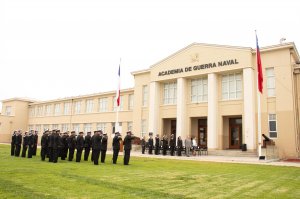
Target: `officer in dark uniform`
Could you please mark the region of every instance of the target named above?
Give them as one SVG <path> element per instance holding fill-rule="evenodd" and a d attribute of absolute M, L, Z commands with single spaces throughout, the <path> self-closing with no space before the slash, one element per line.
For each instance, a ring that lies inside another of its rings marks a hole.
<path fill-rule="evenodd" d="M 143 136 L 141 140 L 142 154 L 145 154 L 145 150 L 146 146 L 145 136 Z"/>
<path fill-rule="evenodd" d="M 106 133 L 104 132 L 102 137 L 101 146 L 101 163 L 105 163 L 105 160 L 107 148 L 107 144 L 108 138 Z"/>
<path fill-rule="evenodd" d="M 155 138 L 155 155 L 159 155 L 160 145 L 160 141 L 158 133 Z"/>
<path fill-rule="evenodd" d="M 53 138 L 55 131 L 56 130 L 52 130 L 51 134 L 50 132 L 48 133 L 50 133 L 48 137 L 48 150 L 49 158 L 49 162 L 53 162 L 53 156 L 54 158 L 53 153 L 53 143 L 54 139 Z"/>
<path fill-rule="evenodd" d="M 131 131 L 128 131 L 127 134 L 124 139 L 124 165 L 128 165 L 129 164 L 130 156 L 130 152 L 132 148 L 132 140 L 136 137 L 132 135 Z M 153 142 L 153 139 L 152 140 Z"/>
<path fill-rule="evenodd" d="M 32 155 L 35 156 L 36 156 L 37 149 L 38 139 L 38 131 L 34 131 L 33 136 L 33 151 Z"/>
<path fill-rule="evenodd" d="M 97 134 L 97 131 L 94 131 L 94 133 L 92 137 L 91 138 L 91 142 L 92 152 L 91 157 L 91 161 L 94 162 L 94 158 L 93 160 L 94 154 L 94 148 L 93 150 L 94 143 L 93 145 L 95 135 Z"/>
<path fill-rule="evenodd" d="M 177 142 L 177 152 L 178 156 L 181 156 L 181 152 L 183 148 L 183 142 L 181 138 L 181 136 L 179 136 Z"/>
<path fill-rule="evenodd" d="M 23 137 L 23 144 L 21 157 L 26 157 L 26 152 L 28 148 L 28 134 L 26 131 Z"/>
<path fill-rule="evenodd" d="M 17 134 L 16 135 L 15 145 L 16 147 L 15 152 L 15 156 L 18 157 L 19 157 L 21 149 L 22 139 L 22 134 L 21 130 L 18 130 Z"/>
<path fill-rule="evenodd" d="M 69 154 L 68 160 L 71 161 L 73 160 L 75 148 L 76 146 L 76 140 L 75 131 L 72 131 L 70 137 L 68 138 Z"/>
<path fill-rule="evenodd" d="M 48 130 L 46 130 L 43 134 L 41 138 L 41 160 L 44 161 L 47 153 L 48 143 L 48 137 L 47 133 L 48 135 Z"/>
<path fill-rule="evenodd" d="M 171 134 L 170 141 L 170 152 L 171 156 L 174 156 L 174 154 L 176 143 L 176 137 L 175 139 L 174 134 Z"/>
<path fill-rule="evenodd" d="M 163 138 L 162 142 L 163 144 L 162 143 L 163 149 L 163 155 L 166 155 L 168 147 L 168 140 L 166 135 L 164 135 Z"/>
<path fill-rule="evenodd" d="M 87 132 L 87 135 L 85 136 L 84 143 L 84 150 L 85 148 L 84 155 L 84 161 L 87 161 L 89 156 L 90 150 L 92 144 L 91 137 L 91 132 Z"/>
<path fill-rule="evenodd" d="M 61 160 L 65 159 L 64 158 L 63 151 L 64 147 L 62 138 L 63 136 L 64 135 L 60 132 L 58 132 L 58 149 L 57 154 L 58 152 L 58 157 L 61 157 Z"/>
<path fill-rule="evenodd" d="M 66 156 L 67 158 L 68 148 L 68 140 L 67 142 L 68 136 L 68 132 L 64 132 L 61 138 L 62 149 L 61 150 L 61 160 L 65 160 Z"/>
<path fill-rule="evenodd" d="M 152 154 L 153 146 L 154 142 L 153 144 L 153 133 L 149 133 L 149 137 L 150 136 L 148 140 L 148 145 L 149 149 L 148 153 L 151 154 Z"/>
<path fill-rule="evenodd" d="M 53 149 L 52 155 L 53 153 L 53 163 L 57 163 L 58 159 L 58 155 L 59 141 L 59 136 L 60 130 L 56 130 L 53 134 L 52 139 L 53 144 L 53 148 L 52 151 Z"/>
<path fill-rule="evenodd" d="M 14 131 L 12 135 L 11 142 L 11 156 L 14 156 L 15 152 L 15 147 L 16 147 L 15 143 L 16 139 L 16 135 L 17 131 Z"/>
<path fill-rule="evenodd" d="M 28 158 L 32 158 L 34 150 L 34 138 L 33 131 L 30 131 L 28 138 Z"/>
<path fill-rule="evenodd" d="M 76 147 L 77 150 L 76 155 L 76 162 L 80 162 L 81 161 L 82 151 L 84 147 L 84 141 L 83 132 L 80 132 L 78 138 L 77 136 Z"/>
<path fill-rule="evenodd" d="M 99 158 L 101 147 L 101 139 L 102 137 L 100 135 L 100 131 L 95 131 L 93 137 L 93 141 L 92 145 L 93 151 L 93 159 L 94 165 L 98 165 Z"/>
<path fill-rule="evenodd" d="M 117 162 L 118 155 L 120 150 L 120 142 L 122 139 L 122 138 L 119 132 L 116 132 L 114 137 L 113 140 L 112 144 L 113 150 L 113 164 L 116 164 Z"/>

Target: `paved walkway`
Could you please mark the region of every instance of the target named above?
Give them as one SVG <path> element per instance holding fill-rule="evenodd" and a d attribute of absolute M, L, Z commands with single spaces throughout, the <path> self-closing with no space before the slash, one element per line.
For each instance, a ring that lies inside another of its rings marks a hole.
<path fill-rule="evenodd" d="M 173 156 L 167 155 L 165 156 L 161 155 L 157 155 L 141 154 L 141 152 L 137 151 L 132 151 L 130 156 L 139 157 L 155 158 L 160 159 L 168 159 L 185 160 L 198 161 L 215 162 L 230 163 L 251 164 L 267 165 L 280 166 L 287 166 L 300 167 L 300 162 L 289 162 L 277 160 L 259 160 L 258 157 L 241 157 L 223 156 L 205 155 L 188 157 L 184 156 L 178 157 L 180 156 Z M 112 151 L 107 151 L 107 154 L 112 154 Z M 4 143 L 0 143 L 1 144 L 9 145 L 11 144 Z M 123 155 L 123 152 L 120 152 L 120 155 Z"/>

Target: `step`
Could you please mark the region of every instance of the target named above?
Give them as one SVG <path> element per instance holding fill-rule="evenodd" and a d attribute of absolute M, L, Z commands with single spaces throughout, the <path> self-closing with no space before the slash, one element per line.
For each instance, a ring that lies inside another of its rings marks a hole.
<path fill-rule="evenodd" d="M 240 157 L 258 157 L 257 153 L 255 152 L 249 151 L 233 150 L 208 150 L 208 155 L 223 156 Z"/>

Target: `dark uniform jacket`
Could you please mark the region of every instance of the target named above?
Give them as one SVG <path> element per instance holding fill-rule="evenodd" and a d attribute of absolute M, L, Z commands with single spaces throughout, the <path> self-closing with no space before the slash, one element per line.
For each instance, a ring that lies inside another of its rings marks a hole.
<path fill-rule="evenodd" d="M 153 144 L 153 138 L 149 138 L 148 142 L 148 146 L 151 147 L 153 147 L 154 142 Z"/>
<path fill-rule="evenodd" d="M 78 136 L 77 139 L 77 141 L 76 146 L 77 150 L 83 149 L 84 145 L 84 138 L 82 136 Z"/>
<path fill-rule="evenodd" d="M 59 135 L 56 133 L 54 133 L 52 137 L 52 141 L 53 149 L 58 149 L 59 145 Z"/>
<path fill-rule="evenodd" d="M 141 142 L 141 146 L 143 146 L 143 148 L 146 144 L 146 142 L 144 138 L 142 138 Z"/>
<path fill-rule="evenodd" d="M 101 146 L 101 150 L 104 150 L 102 151 L 107 150 L 107 142 L 108 140 L 106 135 L 105 134 L 102 138 Z"/>
<path fill-rule="evenodd" d="M 131 150 L 132 148 L 132 140 L 136 137 L 131 135 L 126 135 L 124 139 L 124 150 Z M 152 143 L 153 145 L 153 141 L 152 139 Z"/>
<path fill-rule="evenodd" d="M 176 142 L 175 139 L 176 138 L 170 138 L 170 147 L 175 147 Z"/>
<path fill-rule="evenodd" d="M 155 137 L 155 146 L 158 147 L 160 146 L 160 142 L 159 137 Z"/>
<path fill-rule="evenodd" d="M 92 148 L 95 150 L 100 150 L 101 148 L 101 140 L 102 136 L 98 135 L 93 135 L 93 139 Z"/>
<path fill-rule="evenodd" d="M 16 135 L 17 134 L 13 133 L 11 143 L 13 145 L 15 145 L 16 139 Z"/>
<path fill-rule="evenodd" d="M 69 135 L 68 142 L 68 147 L 72 149 L 75 149 L 76 145 L 76 139 L 75 135 L 71 135 L 70 137 Z"/>
<path fill-rule="evenodd" d="M 48 135 L 44 134 L 41 138 L 41 147 L 43 148 L 48 147 Z"/>
<path fill-rule="evenodd" d="M 23 146 L 25 146 L 29 145 L 29 136 L 24 136 L 23 139 Z"/>
<path fill-rule="evenodd" d="M 178 148 L 182 148 L 183 146 L 183 141 L 178 139 L 177 142 L 177 144 Z"/>
<path fill-rule="evenodd" d="M 22 143 L 22 135 L 20 134 L 16 136 L 15 144 L 17 145 L 21 145 Z"/>
<path fill-rule="evenodd" d="M 113 139 L 112 146 L 113 146 L 113 150 L 120 150 L 120 140 L 121 140 L 123 139 L 119 136 L 117 136 L 115 135 Z"/>
<path fill-rule="evenodd" d="M 84 141 L 84 147 L 89 148 L 92 146 L 92 139 L 90 135 L 86 135 Z"/>

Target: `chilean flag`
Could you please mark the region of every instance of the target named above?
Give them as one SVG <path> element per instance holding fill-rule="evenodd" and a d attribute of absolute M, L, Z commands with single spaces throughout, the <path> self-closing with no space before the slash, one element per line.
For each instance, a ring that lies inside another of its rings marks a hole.
<path fill-rule="evenodd" d="M 117 104 L 118 108 L 120 105 L 120 66 L 119 64 L 118 75 L 118 88 L 116 92 L 116 96 Z"/>
<path fill-rule="evenodd" d="M 263 80 L 262 65 L 261 60 L 260 51 L 258 43 L 257 33 L 256 36 L 256 47 L 257 63 L 258 79 L 258 89 L 261 94 L 263 91 Z"/>

